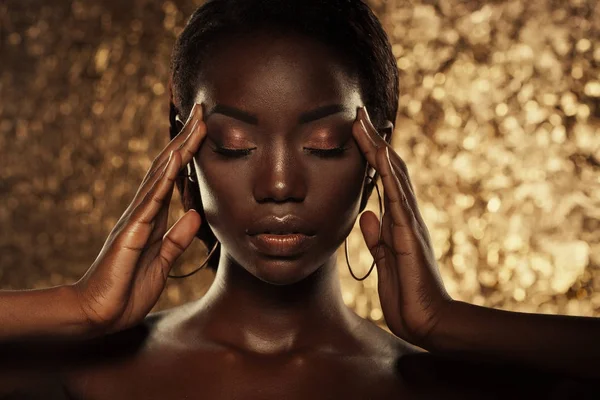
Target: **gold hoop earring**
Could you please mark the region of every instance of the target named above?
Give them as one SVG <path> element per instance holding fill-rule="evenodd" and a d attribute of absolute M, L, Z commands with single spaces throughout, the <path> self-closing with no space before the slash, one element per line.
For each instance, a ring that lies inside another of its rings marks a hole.
<path fill-rule="evenodd" d="M 353 272 L 350 265 L 348 255 L 348 250 L 347 237 L 345 240 L 345 255 L 346 261 L 349 271 L 351 275 L 355 280 L 360 281 L 365 280 L 371 273 L 375 265 L 378 253 L 379 253 L 382 230 L 382 204 L 380 192 L 378 187 L 375 183 L 375 188 L 377 192 L 378 198 L 378 202 L 380 213 L 380 225 L 378 243 L 377 250 L 373 262 L 366 275 L 359 279 Z M 168 275 L 169 278 L 185 278 L 190 276 L 194 274 L 200 270 L 204 268 L 210 258 L 215 251 L 220 242 L 217 241 L 204 262 L 200 267 L 193 271 L 187 274 L 178 276 L 174 275 Z M 370 176 L 367 177 L 373 180 Z M 189 176 L 187 177 L 193 181 Z"/>
<path fill-rule="evenodd" d="M 382 203 L 380 193 L 377 185 L 375 182 L 375 188 L 377 192 L 379 205 L 380 215 L 380 221 L 379 236 L 377 244 L 377 250 L 373 260 L 373 262 L 366 275 L 359 279 L 353 272 L 350 266 L 348 255 L 348 248 L 347 237 L 345 240 L 345 256 L 347 265 L 351 275 L 354 279 L 358 281 L 362 281 L 366 279 L 371 273 L 375 265 L 377 258 L 379 252 L 381 239 L 382 229 Z M 367 178 L 370 178 L 372 182 L 375 179 L 367 175 Z"/>
<path fill-rule="evenodd" d="M 210 258 L 215 251 L 220 242 L 217 239 L 217 241 L 210 252 L 209 253 L 206 259 L 202 265 L 200 267 L 193 271 L 187 274 L 181 275 L 172 275 L 168 274 L 168 278 L 178 278 L 176 279 L 184 278 L 188 277 L 194 274 L 200 270 L 204 268 Z"/>

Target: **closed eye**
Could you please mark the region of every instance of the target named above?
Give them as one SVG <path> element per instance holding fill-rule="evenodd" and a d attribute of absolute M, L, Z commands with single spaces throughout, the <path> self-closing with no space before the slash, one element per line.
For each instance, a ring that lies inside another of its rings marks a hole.
<path fill-rule="evenodd" d="M 213 151 L 226 157 L 233 158 L 239 158 L 250 154 L 251 151 L 255 149 L 256 148 L 246 149 L 229 149 L 221 147 L 216 147 Z"/>
<path fill-rule="evenodd" d="M 350 147 L 335 147 L 337 148 L 327 149 L 303 148 L 308 152 L 322 158 L 328 158 L 339 157 L 343 155 Z M 216 147 L 213 151 L 226 157 L 233 158 L 240 158 L 248 155 L 256 148 L 244 149 L 231 149 L 220 147 Z"/>
<path fill-rule="evenodd" d="M 339 157 L 345 153 L 345 151 L 349 149 L 349 147 L 335 147 L 337 148 L 327 149 L 322 149 L 306 148 L 304 149 L 308 151 L 311 153 L 323 158 Z"/>

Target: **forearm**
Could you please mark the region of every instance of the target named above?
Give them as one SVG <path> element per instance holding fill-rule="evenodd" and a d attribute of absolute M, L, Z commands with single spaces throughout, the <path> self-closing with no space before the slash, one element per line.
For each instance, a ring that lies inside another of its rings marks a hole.
<path fill-rule="evenodd" d="M 45 289 L 9 291 L 0 291 L 0 342 L 33 338 L 58 338 L 81 337 L 87 333 L 86 324 L 82 317 L 82 312 L 78 309 L 76 295 L 71 286 L 59 286 Z"/>
<path fill-rule="evenodd" d="M 442 319 L 424 346 L 429 352 L 451 355 L 473 360 L 485 360 L 515 363 L 585 378 L 600 378 L 600 371 L 597 367 L 600 357 L 600 319 L 596 318 L 520 313 L 482 307 L 454 300 L 449 306 Z"/>

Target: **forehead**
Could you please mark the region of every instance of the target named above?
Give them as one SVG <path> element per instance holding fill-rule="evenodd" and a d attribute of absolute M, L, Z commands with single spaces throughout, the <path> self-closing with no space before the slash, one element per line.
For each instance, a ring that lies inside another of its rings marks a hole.
<path fill-rule="evenodd" d="M 337 102 L 344 103 L 360 101 L 358 82 L 354 74 L 350 72 L 349 64 L 333 49 L 327 45 L 309 37 L 299 34 L 258 32 L 248 36 L 235 36 L 222 39 L 214 46 L 201 68 L 199 83 L 195 102 L 203 102 L 209 106 L 216 103 L 244 106 L 251 109 L 263 109 L 267 107 L 273 111 L 289 112 L 295 109 L 305 109 L 319 103 Z"/>

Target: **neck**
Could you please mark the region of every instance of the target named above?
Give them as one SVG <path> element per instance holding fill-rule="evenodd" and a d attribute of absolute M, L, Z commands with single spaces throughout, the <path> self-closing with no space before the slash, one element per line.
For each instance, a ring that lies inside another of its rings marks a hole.
<path fill-rule="evenodd" d="M 357 323 L 357 317 L 343 302 L 336 266 L 336 257 L 335 253 L 311 275 L 294 284 L 284 285 L 273 285 L 260 280 L 235 263 L 223 252 L 214 282 L 205 296 L 198 301 L 195 314 L 201 322 L 203 332 L 216 342 L 254 353 L 269 354 L 277 354 L 316 348 L 333 351 L 347 343 L 352 326 Z"/>

